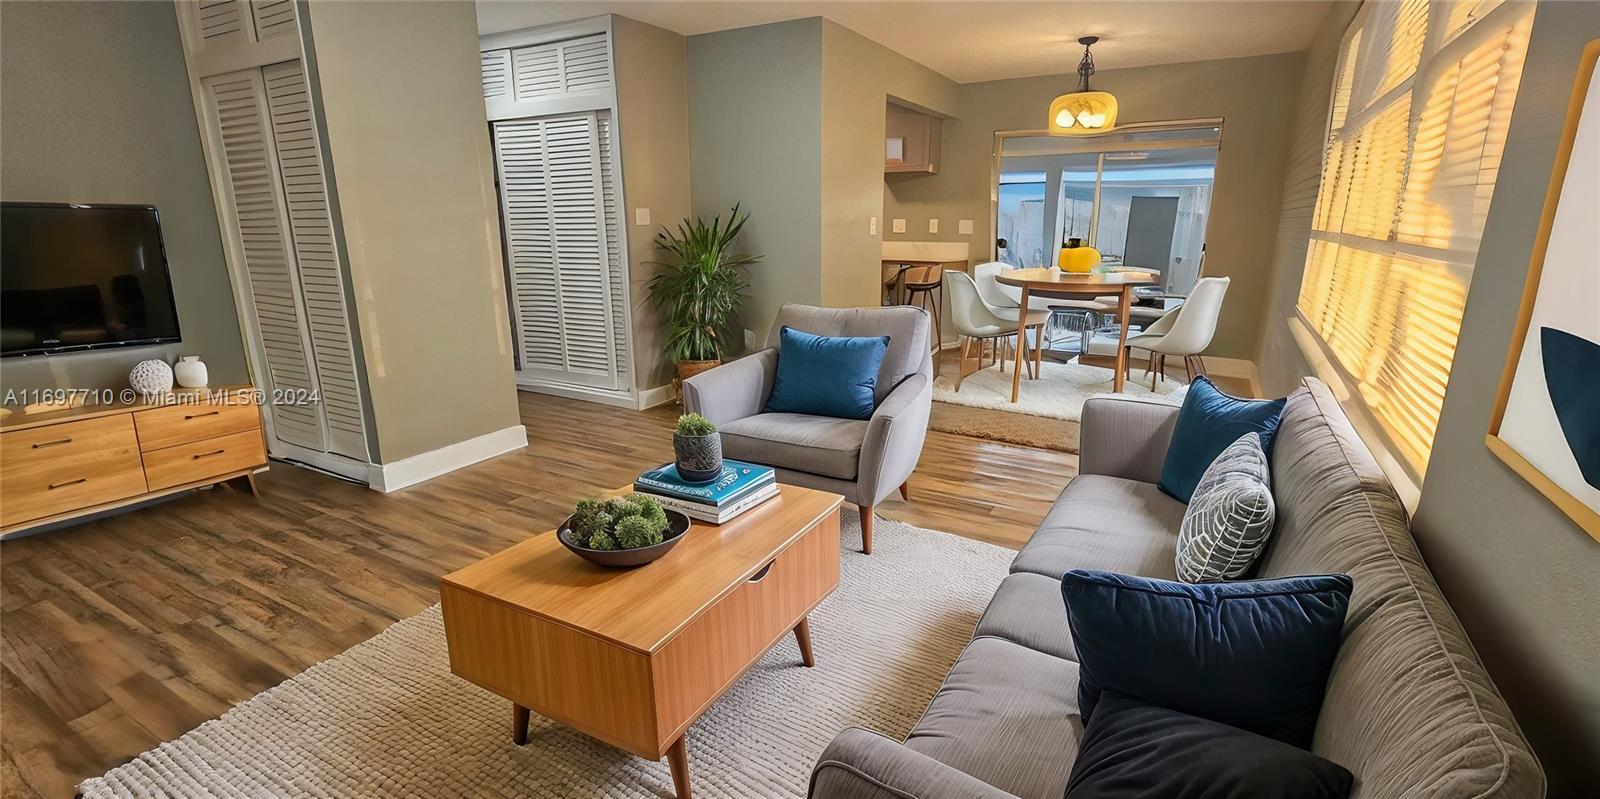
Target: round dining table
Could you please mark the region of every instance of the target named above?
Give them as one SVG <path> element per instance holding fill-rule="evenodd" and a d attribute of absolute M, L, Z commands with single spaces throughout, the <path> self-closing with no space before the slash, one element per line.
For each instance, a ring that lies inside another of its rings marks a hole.
<path fill-rule="evenodd" d="M 996 277 L 999 283 L 1021 289 L 1020 307 L 1028 309 L 1031 296 L 1071 298 L 1094 297 L 1113 295 L 1118 297 L 1119 340 L 1116 355 L 1113 391 L 1120 393 L 1123 389 L 1126 364 L 1129 315 L 1135 287 L 1153 285 L 1159 276 L 1141 271 L 1076 273 L 1047 268 L 1032 268 L 1001 271 Z M 1011 402 L 1016 403 L 1019 397 L 1021 369 L 1014 369 Z M 1018 342 L 1025 342 L 1027 313 L 1019 314 Z"/>

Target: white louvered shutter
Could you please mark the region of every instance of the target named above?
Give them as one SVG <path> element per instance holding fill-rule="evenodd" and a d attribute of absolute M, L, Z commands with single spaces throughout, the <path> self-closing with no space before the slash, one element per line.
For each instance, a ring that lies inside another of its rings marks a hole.
<path fill-rule="evenodd" d="M 510 93 L 511 75 L 510 50 L 495 50 L 481 53 L 483 94 L 486 100 L 508 97 Z"/>
<path fill-rule="evenodd" d="M 601 162 L 600 119 L 594 112 L 497 122 L 493 125 L 501 191 L 521 370 L 529 376 L 609 389 L 619 388 L 618 332 L 612 251 L 606 226 L 606 175 Z"/>
<path fill-rule="evenodd" d="M 202 84 L 208 115 L 216 129 L 223 165 L 224 203 L 232 213 L 242 268 L 248 278 L 249 295 L 270 381 L 269 390 L 315 391 L 316 385 L 293 266 L 293 261 L 273 161 L 271 132 L 261 71 L 251 69 L 205 79 Z M 274 435 L 287 443 L 318 450 L 325 446 L 318 406 L 307 404 L 269 403 Z"/>
<path fill-rule="evenodd" d="M 311 114 L 307 85 L 301 61 L 293 61 L 262 68 L 270 112 L 303 305 L 302 312 L 311 341 L 313 361 L 325 416 L 328 451 L 366 461 L 367 457 L 362 406 L 339 261 L 335 250 L 320 150 Z"/>
<path fill-rule="evenodd" d="M 257 40 L 264 40 L 280 36 L 295 35 L 298 30 L 294 14 L 293 0 L 251 0 L 250 7 Z"/>
<path fill-rule="evenodd" d="M 614 126 L 609 112 L 602 111 L 597 113 L 605 243 L 610 292 L 609 296 L 612 325 L 611 330 L 614 341 L 615 369 L 619 378 L 629 374 L 628 354 L 630 349 L 623 337 L 627 328 L 627 305 L 621 288 L 627 280 L 627 266 L 623 257 L 621 236 L 623 231 L 618 197 L 614 148 Z"/>
<path fill-rule="evenodd" d="M 564 41 L 509 49 L 490 50 L 481 53 L 485 99 L 512 98 L 519 102 L 578 94 L 607 93 L 613 86 L 608 37 L 603 33 Z"/>
<path fill-rule="evenodd" d="M 242 0 L 200 0 L 194 10 L 197 26 L 195 46 L 199 49 L 231 45 L 250 41 L 245 5 Z"/>

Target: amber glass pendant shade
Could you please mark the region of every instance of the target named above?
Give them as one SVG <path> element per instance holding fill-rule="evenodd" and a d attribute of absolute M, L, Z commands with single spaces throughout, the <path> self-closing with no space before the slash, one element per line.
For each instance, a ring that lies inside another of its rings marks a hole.
<path fill-rule="evenodd" d="M 1117 99 L 1109 92 L 1091 91 L 1087 92 L 1075 92 L 1058 96 L 1051 104 L 1049 110 L 1049 130 L 1051 134 L 1066 135 L 1080 135 L 1106 132 L 1115 126 L 1118 110 Z"/>

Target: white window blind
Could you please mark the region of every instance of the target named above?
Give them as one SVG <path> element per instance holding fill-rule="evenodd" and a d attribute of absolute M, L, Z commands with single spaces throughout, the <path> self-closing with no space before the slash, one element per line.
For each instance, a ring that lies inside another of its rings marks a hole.
<path fill-rule="evenodd" d="M 1403 0 L 1367 3 L 1346 35 L 1334 79 L 1322 176 L 1298 302 L 1299 317 L 1387 440 L 1391 453 L 1419 480 L 1426 467 L 1453 359 L 1467 291 L 1499 165 L 1532 23 L 1532 4 L 1502 4 L 1497 0 L 1459 3 Z"/>

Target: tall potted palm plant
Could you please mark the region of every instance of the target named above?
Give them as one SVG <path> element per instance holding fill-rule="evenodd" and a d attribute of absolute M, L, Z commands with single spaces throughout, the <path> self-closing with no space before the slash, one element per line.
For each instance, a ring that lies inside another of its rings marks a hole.
<path fill-rule="evenodd" d="M 735 204 L 725 225 L 719 215 L 708 224 L 702 219 L 684 220 L 674 232 L 663 227 L 655 241 L 664 255 L 662 260 L 649 262 L 660 270 L 649 282 L 649 297 L 662 313 L 667 336 L 665 349 L 675 363 L 677 377 L 681 380 L 718 365 L 724 355 L 732 351 L 738 331 L 736 321 L 747 288 L 746 269 L 762 257 L 734 251 L 733 245 L 748 218 Z"/>

